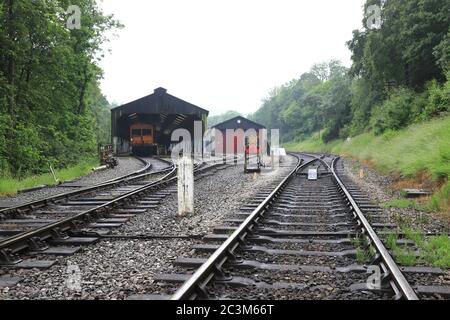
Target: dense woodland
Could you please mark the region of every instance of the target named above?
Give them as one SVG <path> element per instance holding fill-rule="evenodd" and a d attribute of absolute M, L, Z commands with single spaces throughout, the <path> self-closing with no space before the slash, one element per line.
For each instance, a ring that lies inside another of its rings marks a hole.
<path fill-rule="evenodd" d="M 49 166 L 60 167 L 68 166 L 95 155 L 97 151 L 97 144 L 109 142 L 109 105 L 99 88 L 99 80 L 103 74 L 97 64 L 102 57 L 101 45 L 108 40 L 105 36 L 107 30 L 122 27 L 112 16 L 105 16 L 98 7 L 95 0 L 0 0 L 0 172 L 2 176 L 22 176 L 26 174 L 48 172 Z M 69 28 L 67 22 L 74 14 L 68 10 L 70 5 L 77 5 L 82 10 L 80 29 Z"/>
<path fill-rule="evenodd" d="M 382 25 L 380 29 L 353 31 L 353 38 L 347 44 L 352 53 L 353 64 L 349 70 L 342 66 L 339 61 L 316 64 L 309 72 L 290 82 L 273 90 L 262 106 L 251 118 L 271 128 L 281 128 L 284 141 L 301 140 L 315 132 L 321 132 L 323 141 L 354 136 L 368 130 L 381 134 L 404 127 L 411 123 L 426 120 L 447 113 L 450 107 L 450 0 L 387 0 L 382 8 Z M 365 7 L 375 4 L 381 5 L 380 0 L 367 0 Z"/>
<path fill-rule="evenodd" d="M 49 166 L 60 167 L 69 166 L 96 154 L 97 144 L 109 142 L 109 104 L 99 89 L 99 80 L 103 74 L 97 63 L 102 57 L 102 45 L 107 41 L 106 32 L 122 27 L 113 17 L 104 15 L 94 0 L 0 0 L 0 175 L 17 177 L 48 171 Z M 403 127 L 411 123 L 426 120 L 448 112 L 450 103 L 450 6 L 449 0 L 387 0 L 382 7 L 382 28 L 374 30 L 355 30 L 347 44 L 352 53 L 353 64 L 348 70 L 338 60 L 317 64 L 307 73 L 272 91 L 259 110 L 249 117 L 271 128 L 281 128 L 284 141 L 300 140 L 318 131 L 324 141 L 354 136 L 368 130 L 381 134 Z M 82 12 L 80 29 L 69 29 L 66 23 L 70 16 L 67 9 L 70 5 L 78 5 Z M 237 111 L 209 118 L 210 126 L 236 116 Z M 381 0 L 367 0 L 366 8 L 373 4 L 381 5 Z"/>

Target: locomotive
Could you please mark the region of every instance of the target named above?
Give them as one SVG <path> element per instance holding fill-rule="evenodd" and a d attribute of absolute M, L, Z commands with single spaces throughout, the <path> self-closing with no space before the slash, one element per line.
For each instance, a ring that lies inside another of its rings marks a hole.
<path fill-rule="evenodd" d="M 157 145 L 155 142 L 155 133 L 154 126 L 149 124 L 143 123 L 137 123 L 130 126 L 130 141 L 132 149 L 132 153 L 135 155 L 141 155 L 145 156 L 152 155 L 156 154 L 157 150 Z"/>

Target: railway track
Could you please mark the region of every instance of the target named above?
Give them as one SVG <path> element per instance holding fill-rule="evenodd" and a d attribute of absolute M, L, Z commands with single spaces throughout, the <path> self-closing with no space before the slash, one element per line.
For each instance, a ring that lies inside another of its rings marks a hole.
<path fill-rule="evenodd" d="M 142 168 L 134 172 L 90 186 L 81 186 L 71 181 L 65 182 L 60 186 L 75 188 L 73 191 L 63 193 L 47 197 L 37 200 L 20 204 L 19 205 L 6 207 L 0 209 L 0 217 L 11 214 L 24 212 L 28 210 L 47 205 L 50 202 L 66 199 L 77 196 L 114 185 L 116 183 L 131 181 L 133 177 L 139 178 L 145 176 L 145 173 L 153 169 L 156 162 L 149 161 L 142 158 L 137 157 L 135 158 L 143 164 Z M 170 165 L 166 162 L 156 160 L 165 164 L 165 168 L 156 168 L 156 171 L 166 170 Z"/>
<path fill-rule="evenodd" d="M 425 267 L 404 267 L 397 264 L 381 239 L 397 227 L 388 222 L 381 209 L 366 196 L 342 174 L 342 164 L 336 156 L 296 155 L 298 163 L 282 181 L 261 191 L 237 212 L 232 213 L 223 225 L 217 227 L 212 235 L 206 236 L 201 244 L 194 245 L 195 256 L 182 257 L 175 261 L 173 273 L 159 275 L 154 279 L 165 289 L 157 295 L 139 296 L 130 299 L 152 299 L 169 298 L 173 300 L 219 299 L 243 299 L 247 300 L 270 299 L 280 300 L 327 299 L 400 299 L 415 300 L 423 298 L 443 298 L 449 295 L 449 288 L 436 285 L 444 273 L 441 269 Z M 319 180 L 308 180 L 308 172 L 311 167 L 319 171 Z M 398 240 L 403 246 L 408 244 L 406 240 Z"/>
<path fill-rule="evenodd" d="M 5 269 L 46 269 L 55 264 L 56 260 L 45 260 L 40 257 L 61 256 L 70 256 L 81 250 L 83 246 L 94 244 L 110 233 L 113 229 L 118 228 L 131 219 L 136 215 L 145 213 L 149 209 L 156 208 L 163 199 L 172 192 L 168 187 L 176 181 L 176 168 L 172 163 L 165 160 L 158 160 L 166 163 L 160 170 L 156 171 L 131 175 L 98 185 L 69 193 L 7 209 L 1 211 L 0 228 L 0 268 Z M 194 166 L 196 175 L 205 175 L 207 171 L 222 164 L 213 162 L 209 164 L 197 161 Z"/>

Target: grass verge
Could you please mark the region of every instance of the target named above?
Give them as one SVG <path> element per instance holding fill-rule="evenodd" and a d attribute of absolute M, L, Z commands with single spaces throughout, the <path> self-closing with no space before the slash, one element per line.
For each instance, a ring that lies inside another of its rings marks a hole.
<path fill-rule="evenodd" d="M 49 172 L 48 174 L 44 174 L 27 177 L 22 179 L 18 179 L 11 177 L 0 177 L 0 195 L 12 195 L 16 194 L 19 190 L 31 188 L 42 185 L 55 185 L 56 183 L 54 179 L 52 174 Z M 91 172 L 93 167 L 98 166 L 99 164 L 98 160 L 92 159 L 81 163 L 75 166 L 59 170 L 55 170 L 55 174 L 58 179 L 62 182 L 80 177 L 85 175 Z"/>
<path fill-rule="evenodd" d="M 407 266 L 413 266 L 419 263 L 426 263 L 431 266 L 443 268 L 450 268 L 450 238 L 446 235 L 436 236 L 425 238 L 421 233 L 411 229 L 405 229 L 404 231 L 406 239 L 413 241 L 415 246 L 411 247 L 407 245 L 398 245 L 397 241 L 399 238 L 398 234 L 389 234 L 385 240 L 386 245 L 391 251 L 396 261 L 402 265 Z M 415 248 L 419 248 L 419 253 L 417 256 Z"/>
<path fill-rule="evenodd" d="M 306 140 L 284 144 L 287 150 L 294 151 L 328 152 L 351 157 L 360 161 L 371 163 L 378 170 L 385 174 L 396 172 L 404 179 L 416 179 L 420 177 L 427 176 L 442 187 L 434 194 L 426 205 L 429 210 L 450 213 L 450 183 L 448 179 L 450 175 L 450 116 L 434 120 L 424 123 L 414 125 L 399 131 L 390 131 L 376 137 L 373 133 L 365 133 L 348 140 L 337 140 L 325 145 L 317 134 Z M 396 204 L 403 206 L 407 203 L 402 201 Z"/>
<path fill-rule="evenodd" d="M 425 205 L 420 204 L 416 201 L 411 199 L 404 199 L 401 198 L 397 199 L 393 199 L 385 202 L 380 205 L 384 208 L 394 208 L 409 209 L 413 209 L 423 211 L 429 211 L 427 206 Z"/>
<path fill-rule="evenodd" d="M 368 243 L 366 238 L 362 236 L 352 239 L 351 240 L 353 245 L 355 246 L 356 250 L 356 258 L 359 263 L 363 264 L 368 263 L 372 260 L 376 253 L 375 249 L 371 246 Z"/>

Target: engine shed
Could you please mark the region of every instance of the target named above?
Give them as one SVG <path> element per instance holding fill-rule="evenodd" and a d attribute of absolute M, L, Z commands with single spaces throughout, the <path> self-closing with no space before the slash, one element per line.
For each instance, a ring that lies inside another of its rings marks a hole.
<path fill-rule="evenodd" d="M 166 89 L 160 87 L 154 90 L 154 93 L 139 99 L 115 108 L 111 110 L 111 135 L 116 154 L 125 154 L 166 155 L 170 154 L 171 146 L 171 136 L 174 130 L 182 128 L 187 130 L 191 133 L 192 139 L 194 136 L 194 125 L 195 121 L 202 121 L 202 136 L 207 128 L 207 123 L 208 111 L 174 96 L 168 94 Z"/>
<path fill-rule="evenodd" d="M 215 125 L 211 127 L 216 153 L 226 153 L 243 154 L 245 150 L 245 138 L 246 134 L 251 133 L 262 141 L 262 134 L 266 127 L 260 124 L 241 116 L 239 116 Z M 226 133 L 233 131 L 232 135 Z"/>

